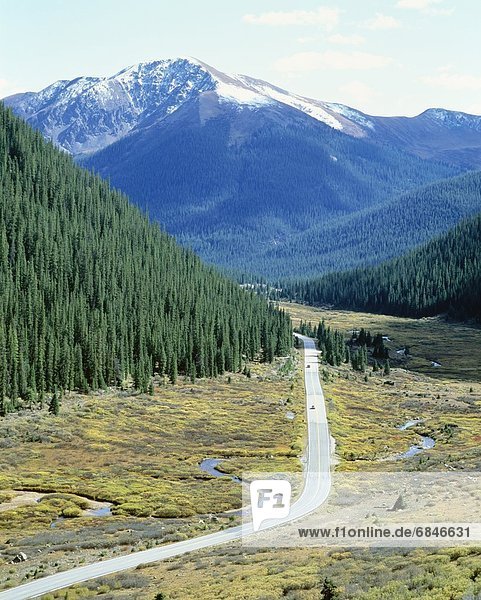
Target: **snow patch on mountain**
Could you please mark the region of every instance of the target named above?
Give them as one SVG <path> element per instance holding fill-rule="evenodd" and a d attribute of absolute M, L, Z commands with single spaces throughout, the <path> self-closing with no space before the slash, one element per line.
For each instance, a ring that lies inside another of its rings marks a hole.
<path fill-rule="evenodd" d="M 452 111 L 440 108 L 431 108 L 423 112 L 421 116 L 427 117 L 430 120 L 451 128 L 467 127 L 476 131 L 481 131 L 481 118 L 478 116 L 462 112 Z"/>
<path fill-rule="evenodd" d="M 339 130 L 343 129 L 342 123 L 332 115 L 325 110 L 322 103 L 314 100 L 310 100 L 275 87 L 265 82 L 244 77 L 245 84 L 256 90 L 261 94 L 276 101 L 296 109 L 319 121 L 320 121 L 333 128 Z"/>
<path fill-rule="evenodd" d="M 345 105 L 336 103 L 325 103 L 329 108 L 335 112 L 345 117 L 351 121 L 356 123 L 363 127 L 366 127 L 372 130 L 376 129 L 375 128 L 374 123 L 364 114 L 349 107 Z"/>
<path fill-rule="evenodd" d="M 245 86 L 237 85 L 234 83 L 228 83 L 217 80 L 215 89 L 221 100 L 239 103 L 240 105 L 261 106 L 269 103 L 269 99 L 261 95 Z"/>

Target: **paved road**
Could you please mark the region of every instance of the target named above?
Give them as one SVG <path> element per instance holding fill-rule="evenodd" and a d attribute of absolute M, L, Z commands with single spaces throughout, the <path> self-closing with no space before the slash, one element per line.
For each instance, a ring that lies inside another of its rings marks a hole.
<path fill-rule="evenodd" d="M 304 344 L 305 352 L 305 380 L 308 432 L 307 458 L 304 476 L 305 480 L 304 488 L 298 500 L 292 505 L 290 513 L 282 522 L 290 521 L 310 513 L 323 503 L 329 493 L 330 485 L 330 440 L 324 398 L 319 379 L 317 353 L 313 340 L 305 336 L 298 335 Z M 33 581 L 0 593 L 0 600 L 21 600 L 30 599 L 81 582 L 133 568 L 141 564 L 162 560 L 189 552 L 230 542 L 252 533 L 252 524 L 237 526 L 218 532 L 152 549 L 141 551 L 73 569 Z M 268 523 L 265 528 L 276 526 Z"/>

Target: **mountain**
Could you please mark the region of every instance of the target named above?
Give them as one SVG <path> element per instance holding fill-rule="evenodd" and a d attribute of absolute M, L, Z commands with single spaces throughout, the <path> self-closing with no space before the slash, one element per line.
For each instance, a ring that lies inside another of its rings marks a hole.
<path fill-rule="evenodd" d="M 56 144 L 73 155 L 94 152 L 106 147 L 136 129 L 167 118 L 182 106 L 194 98 L 206 98 L 204 119 L 209 119 L 214 97 L 222 104 L 249 107 L 254 110 L 279 104 L 291 107 L 331 127 L 357 137 L 365 136 L 363 126 L 369 128 L 369 124 L 361 114 L 340 105 L 334 105 L 304 98 L 287 92 L 265 82 L 244 76 L 233 76 L 222 73 L 200 61 L 193 59 L 175 59 L 143 63 L 129 67 L 110 77 L 80 77 L 71 81 L 63 80 L 54 83 L 38 93 L 21 93 L 4 99 L 5 104 Z M 344 117 L 343 112 L 350 114 L 350 118 Z"/>
<path fill-rule="evenodd" d="M 481 211 L 481 172 L 473 172 L 427 185 L 388 200 L 381 206 L 371 207 L 323 224 L 314 223 L 310 229 L 294 237 L 283 248 L 278 248 L 275 254 L 269 256 L 269 262 L 275 273 L 284 273 L 286 277 L 292 277 L 292 271 L 289 267 L 295 260 L 299 266 L 293 278 L 312 273 L 320 274 L 376 264 L 388 259 L 393 258 L 447 231 L 463 219 Z M 322 252 L 315 250 L 321 248 Z"/>
<path fill-rule="evenodd" d="M 432 108 L 415 117 L 376 117 L 374 129 L 370 137 L 406 150 L 422 158 L 432 159 L 458 165 L 468 169 L 481 169 L 481 117 L 461 112 L 451 111 L 439 108 Z"/>
<path fill-rule="evenodd" d="M 55 148 L 9 111 L 0 107 L 0 414 L 26 404 L 31 406 L 56 390 L 97 388 L 132 381 L 139 390 L 147 391 L 153 373 L 167 374 L 174 383 L 178 372 L 194 378 L 215 375 L 228 370 L 240 370 L 246 359 L 257 356 L 269 362 L 276 354 L 287 352 L 291 341 L 290 321 L 285 315 L 200 262 L 190 251 L 181 248 L 119 193 L 111 190 L 108 184 L 75 165 L 70 157 Z"/>
<path fill-rule="evenodd" d="M 56 144 L 75 156 L 96 152 L 119 140 L 138 128 L 169 117 L 190 100 L 201 97 L 207 99 L 203 119 L 209 119 L 214 98 L 221 105 L 247 106 L 254 110 L 277 106 L 288 107 L 349 136 L 387 142 L 421 157 L 445 161 L 468 168 L 481 168 L 481 117 L 437 108 L 429 109 L 415 117 L 382 117 L 372 116 L 342 104 L 302 97 L 261 80 L 243 75 L 228 75 L 196 59 L 180 58 L 148 62 L 128 67 L 109 77 L 79 77 L 73 80 L 59 80 L 38 93 L 30 92 L 17 94 L 4 99 L 5 104 Z"/>
<path fill-rule="evenodd" d="M 431 316 L 446 312 L 458 318 L 475 318 L 481 321 L 481 262 L 479 251 L 481 244 L 481 212 L 469 219 L 464 220 L 448 232 L 401 256 L 371 268 L 360 268 L 342 273 L 332 273 L 319 278 L 287 285 L 284 290 L 291 298 L 315 304 L 330 304 L 336 307 L 412 317 Z M 477 174 L 474 184 L 481 187 L 481 178 Z"/>
<path fill-rule="evenodd" d="M 204 99 L 190 101 L 175 112 L 175 120 L 157 122 L 130 135 L 96 154 L 82 163 L 109 180 L 143 207 L 185 246 L 190 247 L 206 260 L 227 269 L 267 276 L 279 276 L 300 273 L 318 274 L 317 266 L 304 261 L 308 253 L 319 258 L 331 249 L 321 246 L 321 238 L 307 248 L 306 239 L 330 224 L 369 208 L 382 207 L 387 200 L 432 181 L 456 174 L 454 168 L 427 162 L 388 146 L 381 146 L 347 136 L 290 109 L 269 108 L 258 112 L 248 108 L 224 107 L 219 115 L 203 123 L 199 119 Z"/>
<path fill-rule="evenodd" d="M 64 150 L 73 154 L 78 162 L 101 175 L 128 195 L 184 245 L 193 249 L 206 260 L 236 274 L 245 272 L 272 278 L 309 274 L 360 264 L 367 251 L 339 244 L 334 231 L 364 219 L 366 213 L 379 211 L 403 195 L 432 182 L 457 175 L 476 161 L 476 143 L 481 147 L 480 117 L 432 110 L 412 119 L 371 117 L 346 106 L 303 98 L 255 78 L 226 75 L 197 60 L 179 59 L 143 63 L 106 78 L 84 77 L 55 83 L 39 93 L 20 94 L 6 99 L 6 104 Z M 409 247 L 454 225 L 449 219 L 422 233 L 420 229 L 405 238 Z M 391 257 L 393 246 L 380 244 L 370 263 Z M 461 218 L 471 213 L 476 207 L 458 211 Z M 342 235 L 352 239 L 358 234 L 353 229 Z M 358 262 L 349 260 L 349 255 L 359 256 Z"/>

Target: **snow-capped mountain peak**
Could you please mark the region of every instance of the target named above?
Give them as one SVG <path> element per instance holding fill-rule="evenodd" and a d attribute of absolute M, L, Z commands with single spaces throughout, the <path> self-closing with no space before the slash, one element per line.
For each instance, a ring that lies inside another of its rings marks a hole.
<path fill-rule="evenodd" d="M 466 127 L 477 131 L 481 131 L 481 120 L 479 116 L 474 115 L 458 111 L 452 111 L 441 108 L 430 108 L 423 112 L 420 116 L 428 119 L 438 124 L 452 128 Z"/>
<path fill-rule="evenodd" d="M 145 118 L 157 110 L 160 117 L 169 115 L 185 102 L 203 92 L 215 89 L 215 82 L 208 72 L 198 63 L 189 59 L 168 59 L 142 63 L 128 67 L 111 76 L 105 77 L 80 77 L 70 81 L 61 80 L 36 93 L 19 94 L 5 99 L 5 103 L 63 149 L 73 154 L 91 153 L 102 148 L 127 134 Z"/>
<path fill-rule="evenodd" d="M 449 130 L 453 145 L 465 144 L 470 148 L 463 152 L 463 162 L 473 155 L 473 147 L 478 147 L 478 137 L 481 132 L 481 117 L 434 107 L 414 118 L 371 117 L 346 105 L 312 99 L 297 95 L 262 80 L 243 75 L 226 74 L 195 58 L 182 57 L 144 62 L 129 66 L 108 77 L 79 77 L 72 80 L 59 80 L 40 91 L 17 94 L 3 100 L 7 105 L 61 148 L 77 156 L 96 152 L 138 129 L 165 121 L 185 106 L 192 106 L 202 124 L 216 116 L 244 111 L 281 114 L 288 123 L 290 116 L 305 116 L 352 137 L 367 137 L 402 146 L 425 156 L 422 141 L 434 129 L 439 131 L 438 141 L 433 145 L 443 147 L 443 134 Z M 404 127 L 409 127 L 409 136 L 405 132 Z"/>
<path fill-rule="evenodd" d="M 257 110 L 273 105 L 286 105 L 334 128 L 356 136 L 364 136 L 363 123 L 345 115 L 348 108 L 309 99 L 290 93 L 264 81 L 241 75 L 231 75 L 224 73 L 197 59 L 189 57 L 144 62 L 129 66 L 110 76 L 104 77 L 81 77 L 71 80 L 59 80 L 41 91 L 18 94 L 4 100 L 6 104 L 64 150 L 76 155 L 94 152 L 123 137 L 155 113 L 155 120 L 167 118 L 189 101 L 198 98 L 209 92 L 214 93 L 219 104 L 229 104 L 241 109 Z"/>

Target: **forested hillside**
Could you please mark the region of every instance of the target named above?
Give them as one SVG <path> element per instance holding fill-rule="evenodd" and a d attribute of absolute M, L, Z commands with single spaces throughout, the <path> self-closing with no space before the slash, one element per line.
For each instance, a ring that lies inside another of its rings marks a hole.
<path fill-rule="evenodd" d="M 206 260 L 229 270 L 273 277 L 318 274 L 326 251 L 338 252 L 339 245 L 323 246 L 324 230 L 360 211 L 385 205 L 394 197 L 436 180 L 459 174 L 459 168 L 422 160 L 396 148 L 348 136 L 291 109 L 265 108 L 261 111 L 223 105 L 221 109 L 213 102 L 203 99 L 184 104 L 167 120 L 153 121 L 117 142 L 85 159 L 84 164 L 112 182 L 143 207 L 183 244 L 194 249 Z M 379 261 L 387 257 L 379 248 Z M 316 244 L 309 246 L 311 238 Z"/>
<path fill-rule="evenodd" d="M 246 357 L 250 359 L 259 353 L 266 362 L 288 350 L 291 340 L 290 322 L 285 315 L 202 264 L 194 254 L 178 247 L 174 241 L 133 207 L 125 196 L 111 190 L 107 183 L 74 165 L 73 161 L 0 105 L 0 412 L 14 410 L 23 403 L 33 404 L 55 389 L 85 389 L 121 384 L 132 377 L 137 388 L 147 391 L 153 373 L 168 374 L 172 382 L 180 372 L 193 377 L 214 376 L 227 370 L 240 370 Z"/>
<path fill-rule="evenodd" d="M 286 291 L 291 297 L 315 304 L 332 304 L 338 307 L 414 317 L 427 316 L 447 312 L 459 318 L 481 318 L 481 213 L 457 225 L 447 233 L 400 257 L 374 267 L 327 275 L 317 279 L 286 286 Z"/>
<path fill-rule="evenodd" d="M 291 265 L 299 256 L 300 269 L 293 277 L 307 273 L 319 274 L 373 265 L 401 255 L 413 248 L 449 230 L 464 218 L 472 216 L 481 210 L 481 172 L 474 172 L 433 183 L 394 198 L 382 205 L 342 217 L 326 224 L 314 223 L 309 231 L 291 239 L 286 247 L 277 249 L 275 259 L 279 270 L 289 275 L 283 265 Z"/>

